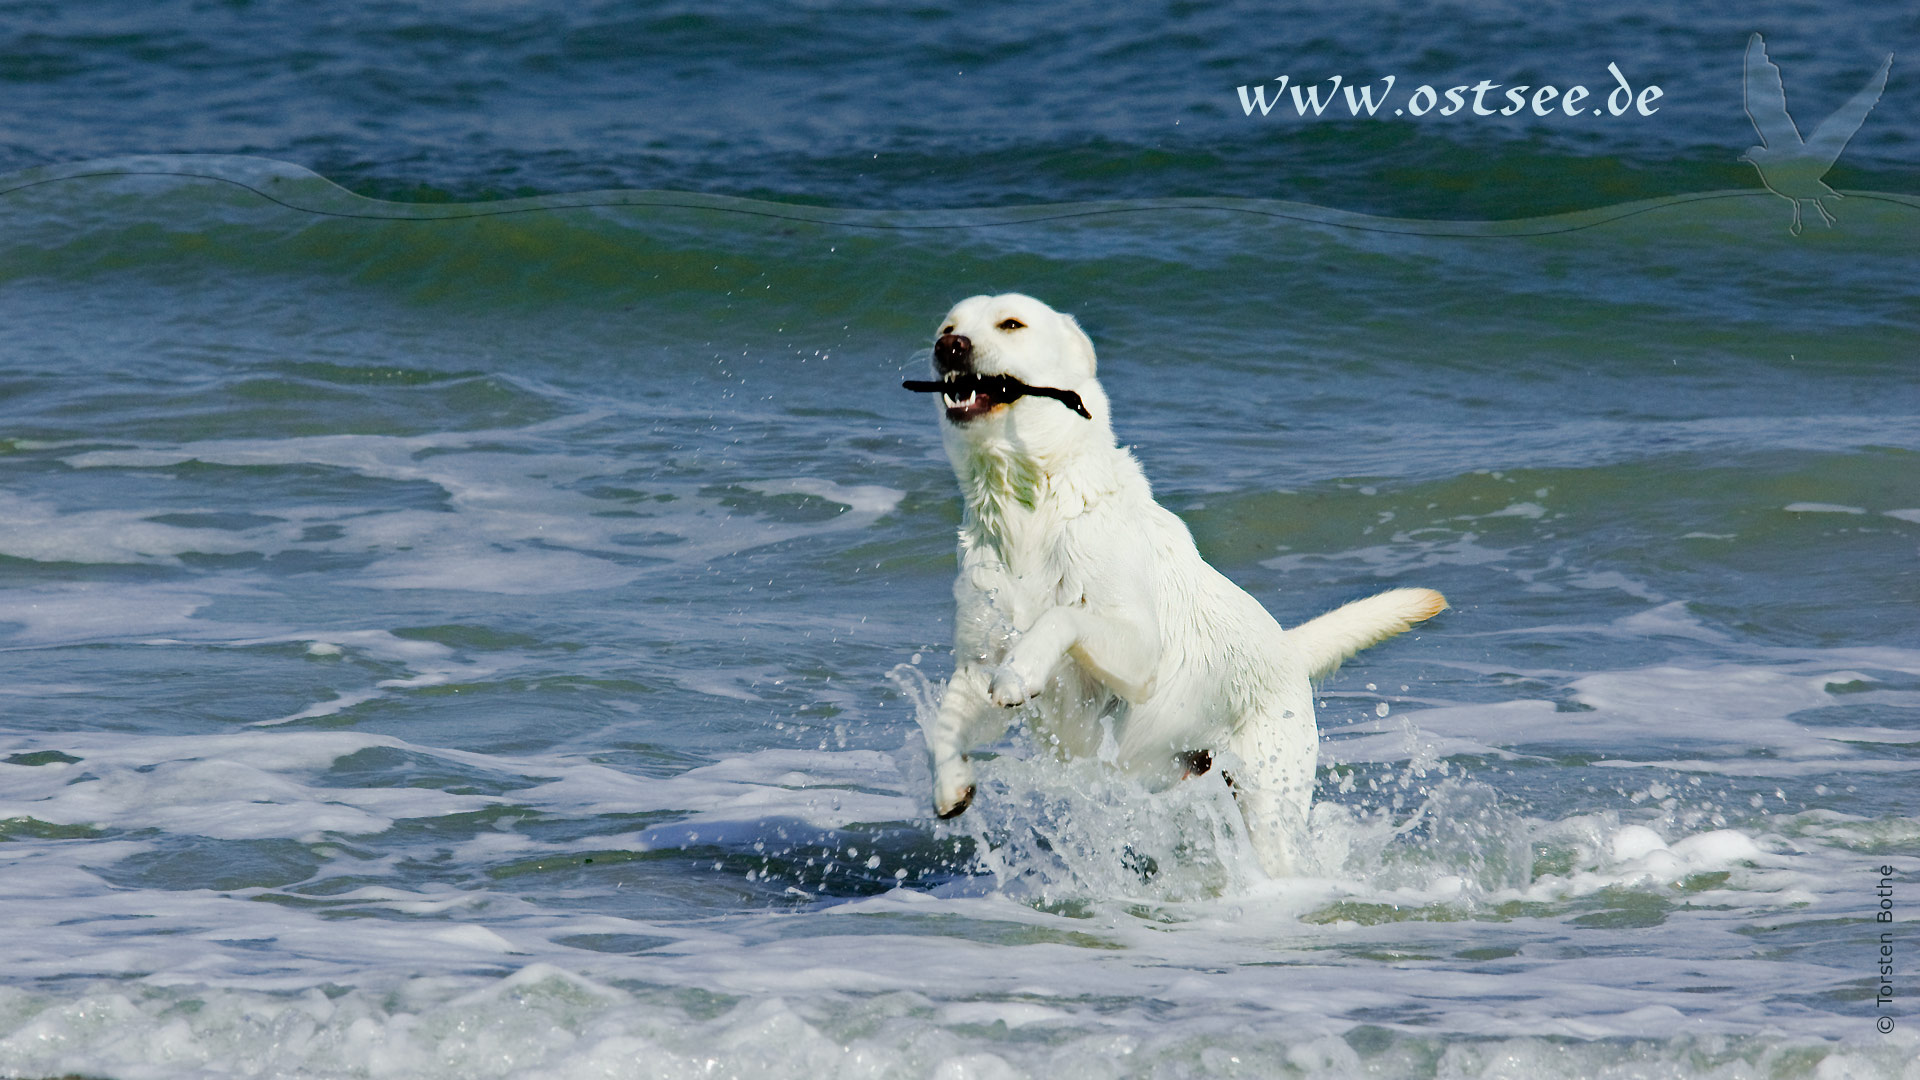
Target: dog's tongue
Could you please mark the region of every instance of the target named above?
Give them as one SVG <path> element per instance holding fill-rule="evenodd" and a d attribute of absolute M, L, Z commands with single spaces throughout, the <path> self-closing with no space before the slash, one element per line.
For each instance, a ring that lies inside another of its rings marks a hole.
<path fill-rule="evenodd" d="M 938 393 L 969 398 L 975 393 L 984 393 L 996 402 L 1011 402 L 1023 396 L 1041 396 L 1057 400 L 1086 419 L 1091 419 L 1091 415 L 1075 392 L 1058 388 L 1030 386 L 1009 375 L 991 375 L 965 374 L 950 380 L 905 380 L 902 385 L 910 391 L 922 393 Z"/>

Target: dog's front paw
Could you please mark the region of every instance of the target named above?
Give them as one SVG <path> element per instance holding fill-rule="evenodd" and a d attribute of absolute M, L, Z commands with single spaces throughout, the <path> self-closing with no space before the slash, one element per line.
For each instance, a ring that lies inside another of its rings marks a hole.
<path fill-rule="evenodd" d="M 944 821 L 956 817 L 965 811 L 970 805 L 976 790 L 974 785 L 970 784 L 950 802 L 936 803 L 935 810 L 938 817 Z"/>
<path fill-rule="evenodd" d="M 1029 701 L 1040 692 L 1041 687 L 1037 679 L 1031 680 L 1013 664 L 1009 663 L 997 668 L 993 674 L 989 689 L 989 697 L 994 704 L 1004 707 L 1014 707 Z"/>
<path fill-rule="evenodd" d="M 933 771 L 933 809 L 940 819 L 950 819 L 965 811 L 973 799 L 975 792 L 974 774 L 971 765 L 963 755 L 935 763 Z"/>

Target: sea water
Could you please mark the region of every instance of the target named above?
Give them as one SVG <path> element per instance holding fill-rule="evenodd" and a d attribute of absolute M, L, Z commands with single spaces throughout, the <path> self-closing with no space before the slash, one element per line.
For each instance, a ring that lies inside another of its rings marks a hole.
<path fill-rule="evenodd" d="M 1915 1077 L 1920 890 L 1920 394 L 1914 373 L 1920 198 L 1858 190 L 1795 237 L 1786 203 L 1744 179 L 1545 213 L 1428 215 L 1431 192 L 1388 204 L 1270 197 L 1112 168 L 1042 200 L 1014 151 L 948 202 L 922 161 L 847 199 L 807 178 L 854 170 L 833 154 L 780 165 L 667 127 L 668 184 L 618 135 L 605 191 L 580 182 L 591 136 L 499 133 L 473 159 L 512 162 L 525 197 L 448 166 L 460 142 L 441 131 L 414 170 L 439 201 L 379 199 L 410 166 L 377 155 L 483 110 L 451 93 L 362 138 L 294 109 L 273 155 L 215 155 L 214 136 L 180 154 L 15 161 L 0 190 L 0 390 L 0 1075 L 419 1077 L 944 1076 Z M 1058 762 L 1015 733 L 984 755 L 973 808 L 935 822 L 918 726 L 946 674 L 957 501 L 930 402 L 897 386 L 924 373 L 935 320 L 960 296 L 1011 288 L 1077 314 L 1096 342 L 1118 432 L 1209 559 L 1288 624 L 1388 586 L 1437 587 L 1453 609 L 1352 661 L 1321 688 L 1321 767 L 1303 875 L 1266 879 L 1218 774 L 1152 794 L 1090 762 Z M 402 46 L 330 23 L 303 39 L 335 43 L 274 101 L 302 101 L 326 71 Z M 292 162 L 306 123 L 365 158 L 331 178 Z M 505 44 L 441 25 L 432 71 Z M 69 47 L 142 73 L 150 55 L 108 39 Z M 746 187 L 700 181 L 731 154 Z M 236 98 L 214 131 L 242 150 Z M 717 30 L 660 15 L 655 36 Z M 543 139 L 567 151 L 541 181 Z"/>

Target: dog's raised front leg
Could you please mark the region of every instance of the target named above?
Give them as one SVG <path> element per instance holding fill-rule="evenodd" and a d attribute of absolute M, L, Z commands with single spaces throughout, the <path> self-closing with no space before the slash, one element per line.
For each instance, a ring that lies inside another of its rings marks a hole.
<path fill-rule="evenodd" d="M 1003 663 L 994 671 L 989 692 L 994 704 L 1015 707 L 1040 693 L 1062 659 L 1071 653 L 1093 676 L 1131 704 L 1146 700 L 1153 692 L 1160 645 L 1150 606 L 1143 606 L 1129 617 L 1097 614 L 1079 606 L 1056 606 L 1043 613 L 1015 642 Z"/>
<path fill-rule="evenodd" d="M 970 804 L 974 791 L 974 775 L 965 752 L 975 746 L 996 740 L 1005 733 L 1011 718 L 1005 710 L 994 707 L 988 696 L 988 675 L 976 664 L 960 664 L 949 681 L 933 722 L 924 727 L 931 763 L 935 814 L 944 819 L 959 815 Z"/>

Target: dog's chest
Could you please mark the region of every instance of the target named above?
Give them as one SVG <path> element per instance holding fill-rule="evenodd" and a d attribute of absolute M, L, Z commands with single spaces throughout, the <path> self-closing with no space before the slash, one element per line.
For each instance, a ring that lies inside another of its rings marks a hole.
<path fill-rule="evenodd" d="M 1015 541 L 1026 539 L 1028 543 L 1006 542 L 991 545 L 987 556 L 971 570 L 973 587 L 992 598 L 993 605 L 1015 630 L 1025 631 L 1046 611 L 1056 606 L 1081 604 L 1086 600 L 1083 559 L 1077 558 L 1071 533 L 1055 529 L 1042 544 L 1037 533 L 1017 534 L 1005 539 Z"/>

